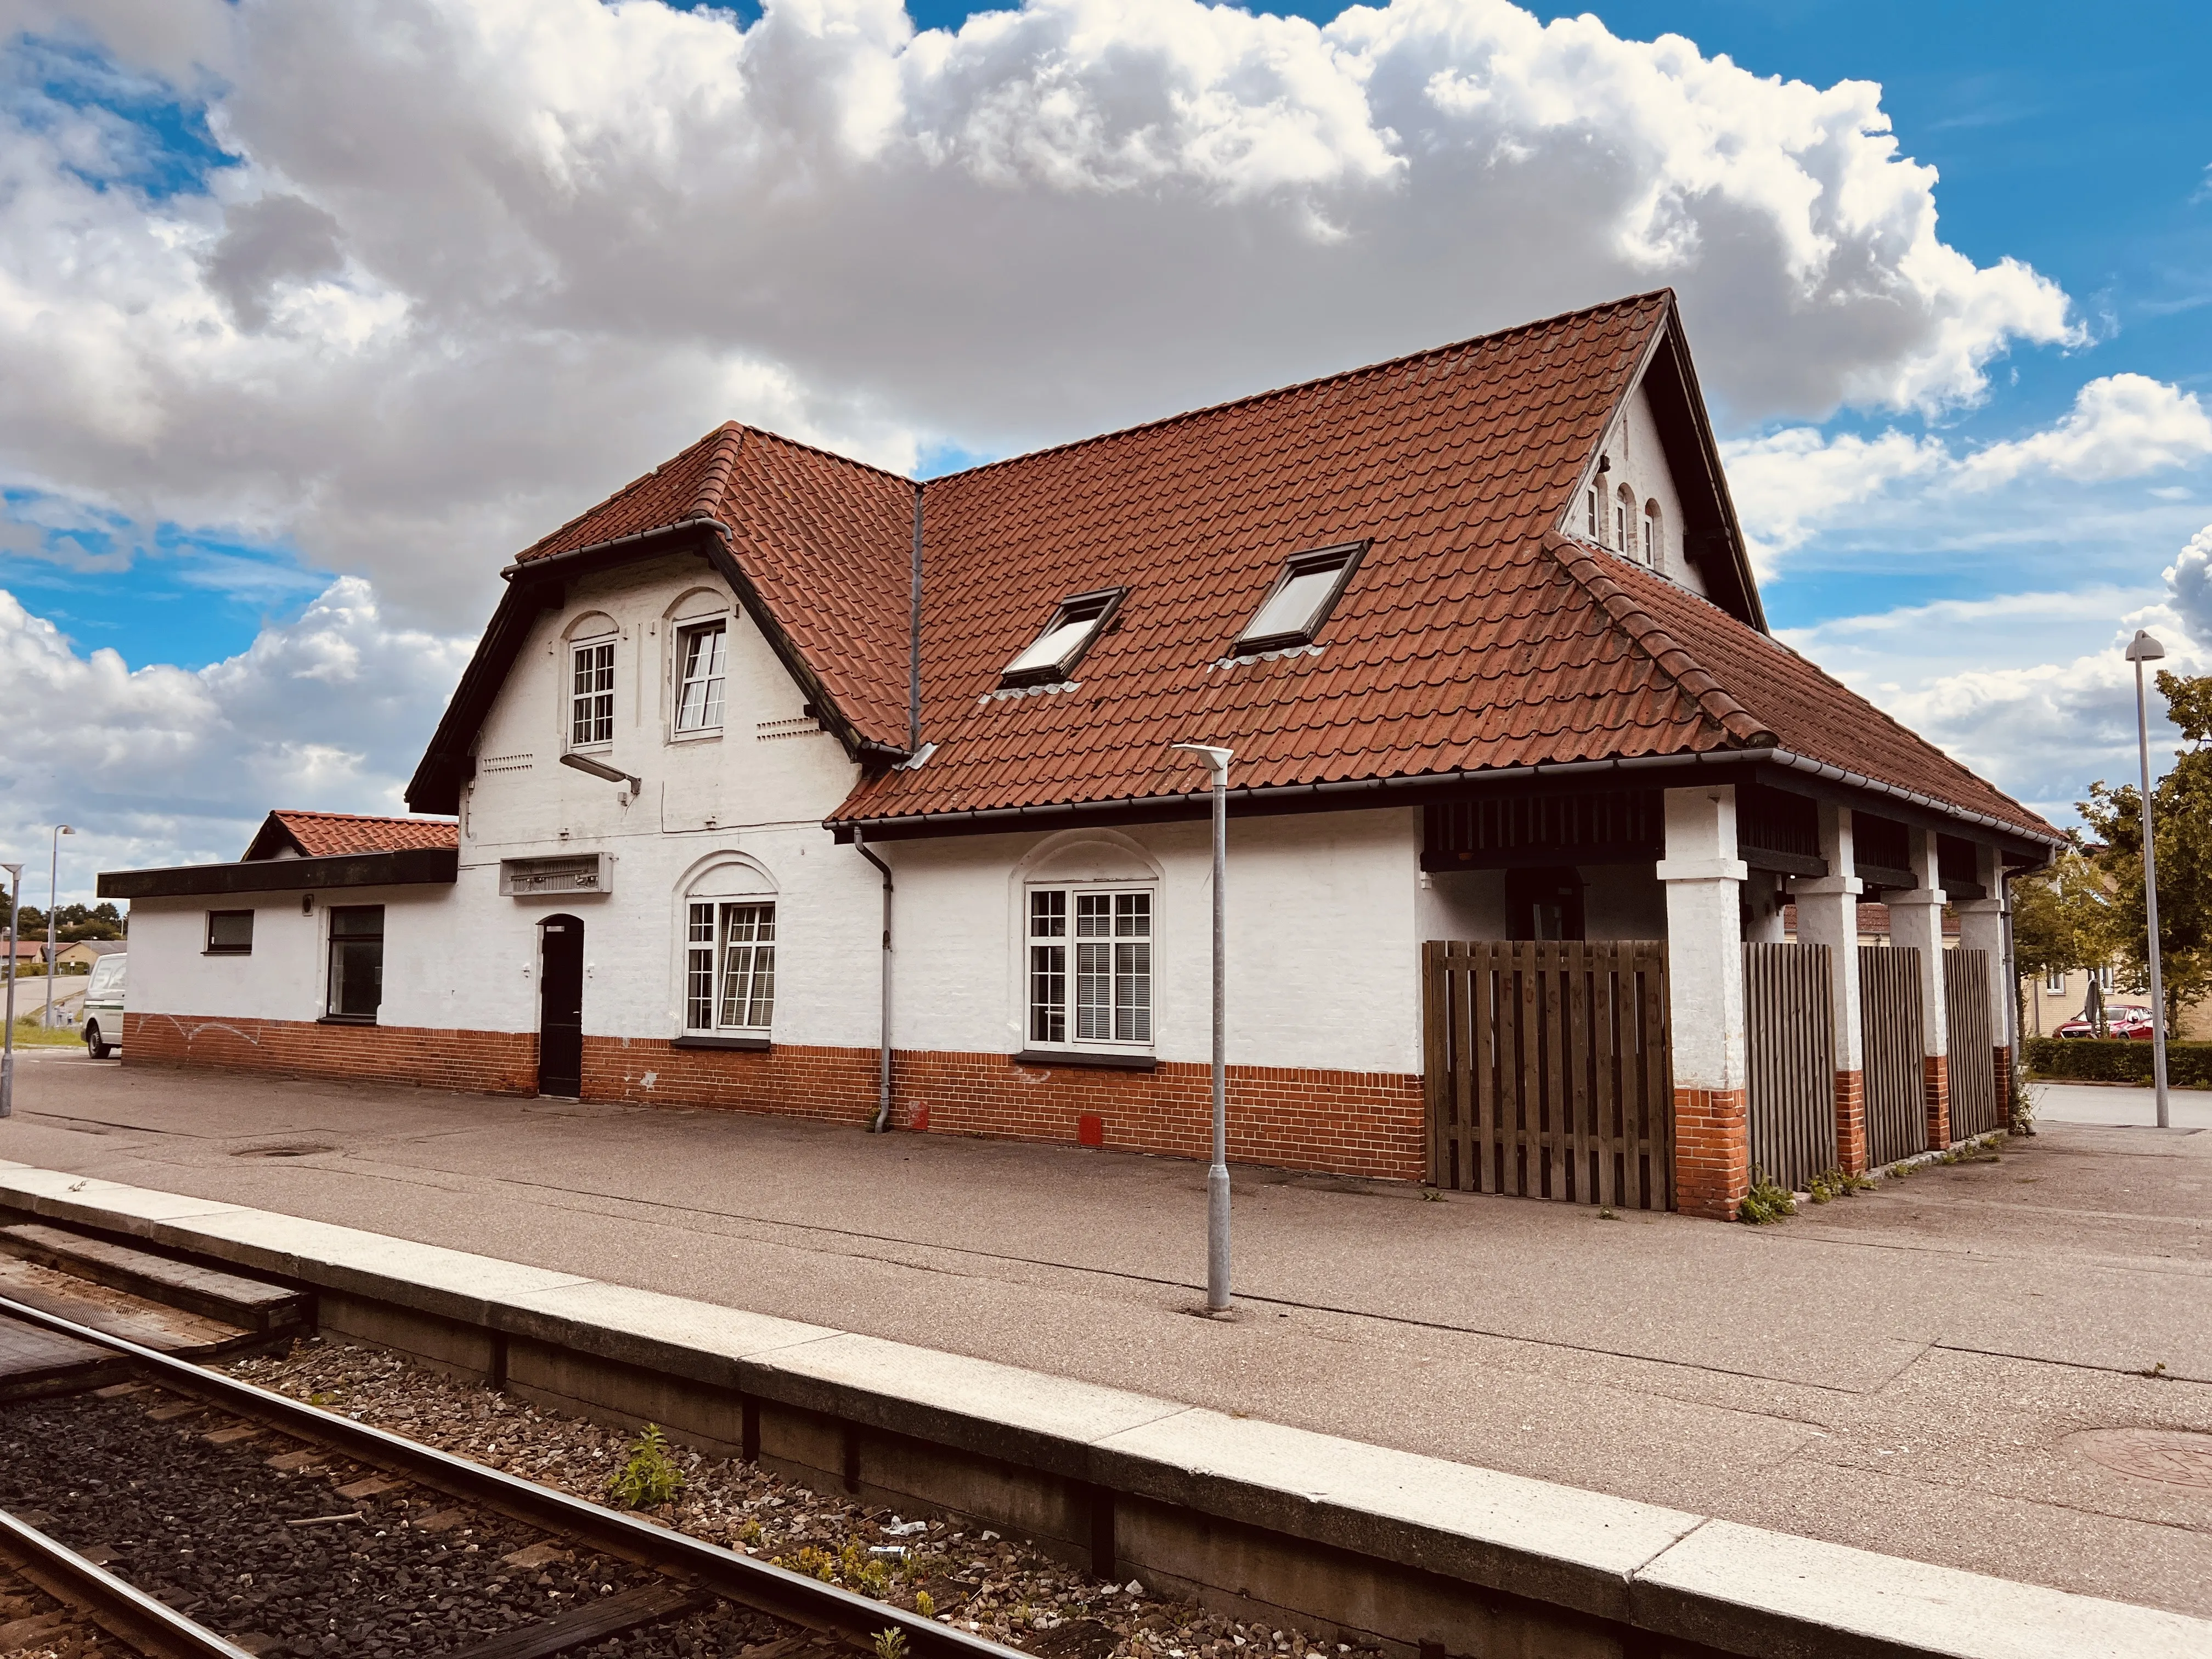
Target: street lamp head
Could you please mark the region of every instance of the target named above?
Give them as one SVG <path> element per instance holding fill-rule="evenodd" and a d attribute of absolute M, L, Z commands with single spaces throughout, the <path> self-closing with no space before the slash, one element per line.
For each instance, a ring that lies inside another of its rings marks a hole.
<path fill-rule="evenodd" d="M 72 826 L 65 823 L 57 826 L 57 834 L 60 836 L 73 836 L 75 832 Z"/>
<path fill-rule="evenodd" d="M 1233 757 L 1233 750 L 1227 747 L 1199 743 L 1182 742 L 1168 745 L 1171 750 L 1185 751 L 1204 757 L 1214 771 L 1217 779 L 1225 779 L 1230 763 Z"/>
<path fill-rule="evenodd" d="M 2125 659 L 2133 662 L 2154 661 L 2164 659 L 2166 654 L 2160 642 L 2146 631 L 2138 630 L 2125 650 Z"/>

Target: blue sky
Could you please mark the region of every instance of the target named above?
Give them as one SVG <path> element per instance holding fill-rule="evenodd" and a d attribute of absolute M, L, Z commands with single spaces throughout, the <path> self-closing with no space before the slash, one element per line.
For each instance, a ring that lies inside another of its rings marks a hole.
<path fill-rule="evenodd" d="M 46 22 L 0 48 L 0 698 L 33 715 L 0 763 L 0 820 L 96 819 L 85 856 L 111 863 L 221 855 L 268 805 L 391 809 L 514 550 L 729 416 L 927 475 L 1667 283 L 1676 285 L 1784 636 L 1908 722 L 2053 815 L 2127 761 L 2130 708 L 2112 643 L 2140 623 L 2169 632 L 2179 665 L 2212 669 L 2212 7 L 1702 0 L 1514 13 L 1499 0 L 1425 0 L 1316 38 L 1166 0 L 1045 0 L 952 41 L 911 51 L 878 0 L 730 12 L 564 0 L 477 11 L 471 0 L 324 9 L 176 0 L 117 33 L 103 8 L 45 0 Z M 1931 188 L 1854 125 L 1875 108 Z M 965 10 L 922 0 L 919 25 L 956 28 Z"/>

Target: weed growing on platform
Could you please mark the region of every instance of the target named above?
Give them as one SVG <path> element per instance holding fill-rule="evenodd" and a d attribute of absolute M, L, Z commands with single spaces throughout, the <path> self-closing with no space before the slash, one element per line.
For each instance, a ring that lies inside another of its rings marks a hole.
<path fill-rule="evenodd" d="M 1796 1212 L 1794 1198 L 1789 1190 L 1776 1184 L 1754 1169 L 1750 1189 L 1740 1204 L 1737 1218 L 1747 1224 L 1761 1225 L 1777 1222 Z"/>
<path fill-rule="evenodd" d="M 873 1649 L 878 1659 L 904 1659 L 908 1647 L 907 1639 L 903 1632 L 893 1626 L 881 1632 L 874 1638 Z"/>
<path fill-rule="evenodd" d="M 1808 1193 L 1814 1204 L 1826 1204 L 1836 1198 L 1872 1189 L 1875 1182 L 1868 1176 L 1832 1167 L 1812 1177 Z"/>
<path fill-rule="evenodd" d="M 672 1501 L 684 1487 L 684 1475 L 670 1455 L 664 1431 L 656 1425 L 649 1424 L 632 1444 L 627 1464 L 608 1479 L 607 1490 L 617 1504 L 629 1509 L 654 1508 Z"/>

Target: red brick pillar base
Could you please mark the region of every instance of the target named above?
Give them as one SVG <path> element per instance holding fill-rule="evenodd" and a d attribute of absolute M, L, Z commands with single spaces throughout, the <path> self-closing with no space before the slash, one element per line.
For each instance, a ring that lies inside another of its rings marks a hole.
<path fill-rule="evenodd" d="M 1732 1221 L 1749 1185 L 1747 1097 L 1744 1090 L 1711 1091 L 1676 1087 L 1673 1092 L 1674 1115 L 1674 1205 L 1682 1214 Z"/>
<path fill-rule="evenodd" d="M 2013 1105 L 2012 1085 L 2012 1055 L 2008 1046 L 1998 1046 L 1993 1049 L 1993 1064 L 1995 1071 L 1996 1094 L 2000 1118 L 2003 1123 L 2008 1125 L 2011 1120 Z"/>
<path fill-rule="evenodd" d="M 1834 1098 L 1838 1167 L 1849 1173 L 1864 1173 L 1868 1166 L 1863 1072 L 1838 1072 L 1834 1075 Z"/>
<path fill-rule="evenodd" d="M 1929 1150 L 1943 1150 L 1950 1143 L 1950 1121 L 1948 1057 L 1941 1055 L 1923 1056 L 1923 1099 L 1927 1120 Z"/>

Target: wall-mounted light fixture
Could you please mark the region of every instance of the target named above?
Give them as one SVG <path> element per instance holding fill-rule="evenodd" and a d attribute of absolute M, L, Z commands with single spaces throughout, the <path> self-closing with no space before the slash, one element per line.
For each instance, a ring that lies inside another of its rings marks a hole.
<path fill-rule="evenodd" d="M 580 755 L 566 752 L 560 757 L 560 763 L 605 781 L 626 785 L 632 796 L 637 795 L 641 788 L 641 781 L 639 778 Z"/>

